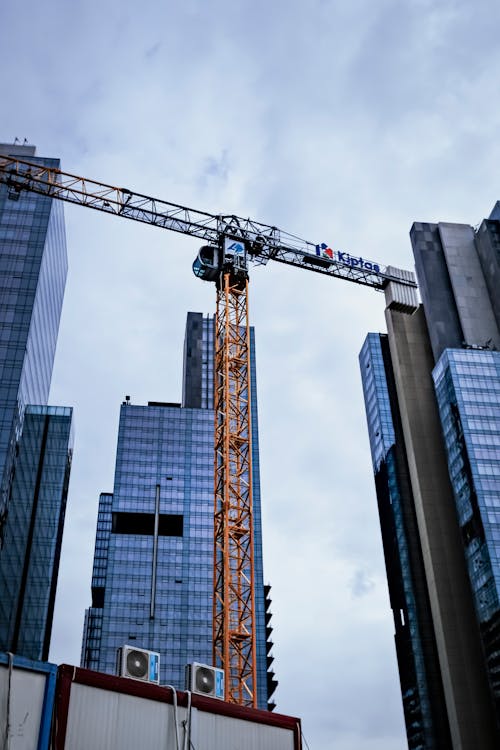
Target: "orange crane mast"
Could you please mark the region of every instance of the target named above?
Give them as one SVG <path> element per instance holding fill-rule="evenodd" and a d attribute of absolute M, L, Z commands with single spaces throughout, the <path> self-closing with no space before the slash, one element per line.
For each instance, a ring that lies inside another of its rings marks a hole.
<path fill-rule="evenodd" d="M 215 349 L 215 490 L 214 547 L 213 647 L 215 664 L 225 665 L 225 685 L 230 701 L 243 705 L 257 705 L 254 582 L 251 415 L 250 392 L 250 353 L 248 311 L 248 279 L 226 271 L 217 284 L 217 303 Z"/>
<path fill-rule="evenodd" d="M 36 162 L 1 156 L 0 161 L 0 183 L 6 184 L 9 199 L 18 200 L 22 191 L 29 191 L 196 237 L 205 242 L 193 264 L 194 275 L 216 284 L 217 294 L 214 389 L 215 411 L 213 651 L 214 666 L 224 669 L 225 699 L 241 705 L 257 707 L 253 538 L 250 358 L 248 300 L 248 263 L 264 264 L 272 260 L 371 287 L 385 293 L 388 306 L 411 314 L 417 307 L 416 283 L 412 272 L 378 264 L 340 251 L 334 251 L 325 244 L 316 245 L 284 232 L 273 226 L 231 215 L 212 214 L 136 193 L 41 165 Z"/>

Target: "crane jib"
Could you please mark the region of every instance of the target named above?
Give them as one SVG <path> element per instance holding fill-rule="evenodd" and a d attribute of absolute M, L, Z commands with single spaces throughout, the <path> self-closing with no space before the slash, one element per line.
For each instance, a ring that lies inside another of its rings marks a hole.
<path fill-rule="evenodd" d="M 276 227 L 229 214 L 213 214 L 155 198 L 64 172 L 59 169 L 38 163 L 21 160 L 13 156 L 0 156 L 0 183 L 6 184 L 9 198 L 17 201 L 22 191 L 31 191 L 133 220 L 199 238 L 209 244 L 202 248 L 202 258 L 196 261 L 195 274 L 213 282 L 214 270 L 226 261 L 243 271 L 249 260 L 262 265 L 271 260 L 340 278 L 380 290 L 384 289 L 391 280 L 405 287 L 416 289 L 416 283 L 412 273 L 388 266 L 384 267 L 377 263 L 341 250 L 334 250 L 325 243 L 317 245 L 280 230 Z M 209 261 L 206 250 L 209 246 L 214 257 Z M 226 239 L 232 240 L 233 251 L 226 246 Z M 235 243 L 243 250 L 235 253 Z M 221 254 L 216 250 L 217 246 L 222 249 Z"/>

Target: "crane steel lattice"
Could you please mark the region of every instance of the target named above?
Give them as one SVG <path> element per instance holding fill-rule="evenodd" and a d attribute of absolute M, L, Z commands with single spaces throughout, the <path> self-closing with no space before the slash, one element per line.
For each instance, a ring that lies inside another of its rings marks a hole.
<path fill-rule="evenodd" d="M 417 305 L 416 284 L 412 273 L 391 267 L 384 268 L 375 263 L 308 242 L 268 225 L 231 215 L 210 214 L 73 175 L 29 161 L 1 156 L 0 161 L 0 183 L 6 183 L 9 197 L 15 201 L 26 190 L 199 238 L 208 244 L 201 248 L 192 268 L 197 276 L 216 283 L 217 293 L 215 372 L 215 509 L 214 542 L 213 652 L 215 665 L 224 669 L 226 700 L 244 705 L 257 706 L 252 499 L 252 461 L 248 293 L 248 262 L 264 264 L 271 260 L 344 279 L 380 290 L 385 290 L 389 305 L 410 313 Z"/>
<path fill-rule="evenodd" d="M 252 474 L 249 331 L 248 318 L 248 281 L 244 275 L 238 276 L 226 271 L 217 285 L 216 341 L 215 352 L 215 501 L 214 564 L 213 643 L 216 664 L 231 665 L 226 676 L 227 693 L 231 701 L 244 705 L 256 705 L 256 666 L 254 586 Z"/>

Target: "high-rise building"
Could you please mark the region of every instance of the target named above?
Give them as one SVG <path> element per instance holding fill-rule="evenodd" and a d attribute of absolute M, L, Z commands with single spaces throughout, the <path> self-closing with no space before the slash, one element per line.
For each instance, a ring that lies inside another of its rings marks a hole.
<path fill-rule="evenodd" d="M 60 555 L 72 454 L 72 411 L 70 407 L 34 406 L 28 405 L 25 410 L 21 439 L 19 441 L 11 496 L 5 528 L 5 545 L 0 557 L 0 648 L 36 660 L 48 660 Z"/>
<path fill-rule="evenodd" d="M 82 650 L 82 667 L 115 674 L 117 649 L 127 644 L 160 653 L 160 682 L 184 688 L 184 666 L 192 662 L 212 665 L 212 624 L 214 489 L 214 413 L 213 408 L 214 320 L 197 313 L 188 313 L 185 338 L 182 404 L 151 402 L 146 406 L 136 406 L 126 399 L 121 408 L 113 494 L 100 495 L 92 585 L 92 606 L 86 611 Z M 272 709 L 271 695 L 277 685 L 269 667 L 271 663 L 268 589 L 263 586 L 262 546 L 254 333 L 251 329 L 252 442 L 257 679 L 258 707 Z"/>
<path fill-rule="evenodd" d="M 0 650 L 8 650 L 36 659 L 47 657 L 50 635 L 71 454 L 71 409 L 47 406 L 67 270 L 67 258 L 62 204 L 47 197 L 25 192 L 10 192 L 7 186 L 0 185 Z M 0 144 L 0 156 L 14 156 L 57 168 L 60 160 L 38 157 L 34 146 Z"/>
<path fill-rule="evenodd" d="M 412 316 L 386 309 L 387 334 L 369 334 L 359 354 L 391 605 L 394 614 L 396 647 L 409 748 L 491 749 L 500 747 L 500 292 L 500 220 L 495 212 L 475 231 L 469 225 L 415 223 L 410 233 L 423 305 Z"/>

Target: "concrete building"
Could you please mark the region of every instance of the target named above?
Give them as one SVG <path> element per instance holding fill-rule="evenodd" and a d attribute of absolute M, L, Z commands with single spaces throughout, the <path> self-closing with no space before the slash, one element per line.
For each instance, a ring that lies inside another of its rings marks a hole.
<path fill-rule="evenodd" d="M 500 315 L 499 300 L 500 259 L 499 222 L 492 218 L 483 221 L 477 232 L 467 225 L 415 223 L 410 232 L 423 304 L 413 316 L 386 310 L 387 335 L 370 334 L 365 342 L 360 360 L 391 602 L 395 623 L 397 652 L 409 748 L 493 749 L 500 746 L 500 661 Z"/>
<path fill-rule="evenodd" d="M 13 651 L 34 659 L 47 658 L 71 454 L 71 410 L 47 406 L 53 364 L 67 272 L 67 258 L 62 204 L 47 197 L 24 192 L 12 194 L 4 184 L 0 188 L 0 650 Z M 13 156 L 48 166 L 59 167 L 59 160 L 37 157 L 35 146 L 0 144 L 0 156 Z"/>
<path fill-rule="evenodd" d="M 213 518 L 214 514 L 214 423 L 213 399 L 214 321 L 199 314 L 188 313 L 184 351 L 183 404 L 151 402 L 146 406 L 136 406 L 126 399 L 121 408 L 113 493 L 100 496 L 92 585 L 92 606 L 86 611 L 81 665 L 102 672 L 115 673 L 117 650 L 126 644 L 160 653 L 160 682 L 182 689 L 184 685 L 184 668 L 190 662 L 212 665 Z M 271 669 L 269 616 L 266 612 L 268 593 L 263 584 L 254 334 L 251 330 L 252 444 L 257 665 L 257 694 L 259 708 L 272 708 L 271 696 L 276 684 Z"/>

